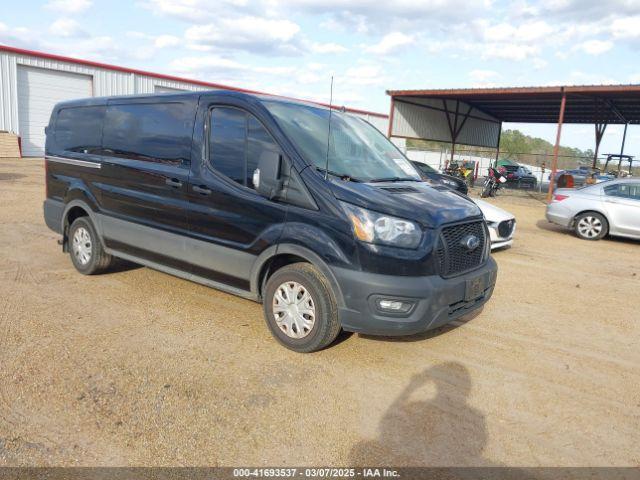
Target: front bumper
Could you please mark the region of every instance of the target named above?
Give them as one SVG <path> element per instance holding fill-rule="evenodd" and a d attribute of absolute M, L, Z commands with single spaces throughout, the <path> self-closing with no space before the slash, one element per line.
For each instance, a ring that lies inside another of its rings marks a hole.
<path fill-rule="evenodd" d="M 411 335 L 439 327 L 475 310 L 488 301 L 493 292 L 497 275 L 497 264 L 491 257 L 484 265 L 475 271 L 446 280 L 439 276 L 415 277 L 407 277 L 375 274 L 338 268 L 334 268 L 333 272 L 341 288 L 345 305 L 339 309 L 340 319 L 344 330 L 375 335 Z M 379 297 L 407 300 L 414 303 L 413 308 L 406 314 L 383 313 L 376 308 L 375 299 Z M 467 281 L 481 278 L 485 288 L 475 297 L 465 302 Z"/>

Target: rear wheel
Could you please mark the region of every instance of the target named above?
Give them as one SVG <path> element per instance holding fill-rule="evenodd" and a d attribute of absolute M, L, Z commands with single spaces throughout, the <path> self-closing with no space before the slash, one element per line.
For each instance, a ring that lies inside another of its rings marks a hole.
<path fill-rule="evenodd" d="M 576 216 L 574 229 L 578 237 L 587 240 L 598 240 L 603 238 L 608 232 L 608 222 L 601 214 L 594 212 L 586 212 Z"/>
<path fill-rule="evenodd" d="M 74 266 L 81 274 L 90 275 L 100 273 L 108 269 L 113 262 L 113 257 L 105 252 L 91 220 L 87 217 L 80 217 L 73 221 L 69 228 L 68 237 L 68 244 L 70 256 Z"/>
<path fill-rule="evenodd" d="M 277 270 L 267 281 L 263 300 L 265 319 L 272 334 L 279 342 L 289 349 L 303 353 L 313 352 L 325 348 L 334 341 L 340 330 L 337 307 L 334 295 L 327 279 L 316 267 L 307 263 L 296 263 Z"/>

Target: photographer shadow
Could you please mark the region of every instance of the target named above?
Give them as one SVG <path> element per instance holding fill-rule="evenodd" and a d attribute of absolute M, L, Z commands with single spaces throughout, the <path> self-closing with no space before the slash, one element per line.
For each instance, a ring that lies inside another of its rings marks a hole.
<path fill-rule="evenodd" d="M 478 410 L 467 403 L 472 383 L 468 370 L 462 364 L 455 362 L 447 362 L 430 368 L 415 376 L 387 410 L 379 425 L 379 436 L 376 440 L 361 441 L 352 448 L 350 455 L 350 464 L 359 466 L 378 465 L 405 466 L 488 466 L 492 463 L 482 456 L 487 440 L 487 430 L 484 415 Z M 428 400 L 417 399 L 417 392 L 432 382 L 436 390 L 435 396 Z"/>

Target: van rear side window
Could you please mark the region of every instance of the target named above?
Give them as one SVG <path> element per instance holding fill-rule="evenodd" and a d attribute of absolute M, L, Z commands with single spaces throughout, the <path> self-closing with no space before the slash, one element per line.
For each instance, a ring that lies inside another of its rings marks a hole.
<path fill-rule="evenodd" d="M 102 124 L 106 108 L 103 106 L 89 106 L 85 107 L 80 107 L 64 108 L 59 111 L 55 125 L 55 140 L 58 146 L 64 150 L 73 152 L 92 153 L 96 152 L 100 149 L 101 145 Z"/>
<path fill-rule="evenodd" d="M 109 105 L 106 112 L 102 143 L 105 155 L 163 163 L 180 164 L 189 162 L 194 118 L 192 106 L 184 103 L 172 102 L 168 103 Z"/>

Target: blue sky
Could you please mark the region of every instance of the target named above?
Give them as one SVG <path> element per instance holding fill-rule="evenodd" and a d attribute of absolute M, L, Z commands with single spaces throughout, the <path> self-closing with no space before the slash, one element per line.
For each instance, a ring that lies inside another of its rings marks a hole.
<path fill-rule="evenodd" d="M 406 0 L 387 2 L 376 0 L 217 0 L 138 0 L 134 1 L 52 0 L 38 2 L 1 0 L 6 5 L 0 18 L 0 43 L 205 80 L 327 102 L 331 75 L 335 76 L 334 103 L 388 113 L 389 102 L 385 89 L 621 83 L 640 83 L 640 0 L 544 0 L 540 1 Z M 594 148 L 593 126 L 567 126 L 563 132 L 563 144 L 583 148 Z M 618 151 L 623 129 L 609 126 L 600 151 Z M 554 141 L 555 126 L 517 125 L 522 131 Z M 633 125 L 628 132 L 627 152 L 640 155 L 640 129 Z"/>

